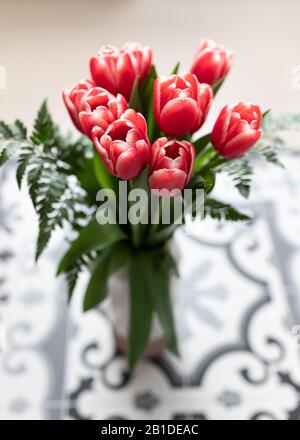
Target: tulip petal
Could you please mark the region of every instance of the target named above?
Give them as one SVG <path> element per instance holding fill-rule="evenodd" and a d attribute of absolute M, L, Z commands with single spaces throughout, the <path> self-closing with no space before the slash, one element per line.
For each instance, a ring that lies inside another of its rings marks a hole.
<path fill-rule="evenodd" d="M 193 66 L 191 70 L 197 77 L 199 81 L 205 83 L 212 84 L 217 81 L 221 77 L 221 73 L 223 64 L 222 56 L 219 52 L 214 50 L 212 51 L 209 49 L 205 49 L 201 54 L 196 62 Z"/>
<path fill-rule="evenodd" d="M 187 179 L 187 175 L 184 171 L 175 169 L 169 170 L 171 169 L 161 169 L 153 172 L 150 176 L 148 181 L 149 187 L 153 190 L 161 190 L 165 189 L 171 191 L 176 189 L 181 191 L 184 187 L 186 183 Z"/>
<path fill-rule="evenodd" d="M 216 121 L 211 134 L 211 141 L 213 145 L 216 149 L 220 149 L 225 141 L 226 140 L 227 132 L 228 129 L 231 116 L 231 112 L 228 106 L 225 106 L 221 111 Z"/>
<path fill-rule="evenodd" d="M 145 119 L 141 114 L 136 112 L 132 109 L 128 109 L 122 114 L 121 119 L 127 120 L 133 124 L 133 126 L 139 130 L 141 137 L 148 139 L 147 136 L 147 124 Z"/>
<path fill-rule="evenodd" d="M 152 144 L 151 149 L 151 160 L 150 165 L 152 169 L 154 167 L 158 156 L 160 151 L 164 150 L 162 147 L 168 142 L 168 138 L 164 137 L 160 137 L 162 138 L 159 138 Z"/>
<path fill-rule="evenodd" d="M 183 99 L 178 98 L 170 101 L 166 104 L 161 113 L 160 118 L 160 128 L 167 134 L 171 136 L 178 137 L 182 136 L 191 130 L 194 125 L 197 118 L 198 112 L 197 104 L 194 100 L 189 98 Z"/>
<path fill-rule="evenodd" d="M 117 60 L 116 67 L 116 77 L 118 86 L 118 90 L 123 94 L 127 100 L 128 98 L 129 100 L 133 84 L 137 75 L 137 73 L 130 56 L 127 52 L 119 56 Z"/>
<path fill-rule="evenodd" d="M 239 134 L 224 146 L 222 151 L 222 155 L 228 159 L 232 159 L 237 158 L 241 156 L 246 152 L 257 142 L 261 135 L 261 130 L 255 130 L 249 129 L 248 131 L 244 131 Z"/>
<path fill-rule="evenodd" d="M 82 128 L 79 120 L 78 113 L 78 112 L 75 106 L 71 100 L 69 96 L 69 92 L 65 89 L 63 91 L 63 98 L 64 102 L 69 114 L 71 119 L 73 123 L 79 131 L 82 131 Z"/>
<path fill-rule="evenodd" d="M 101 141 L 101 143 L 100 144 L 99 138 L 94 135 L 93 137 L 93 141 L 96 148 L 103 161 L 104 164 L 110 173 L 114 175 L 116 174 L 114 168 L 113 164 L 109 157 L 108 153 L 107 148 L 104 147 L 102 143 L 102 140 L 104 140 L 105 136 L 102 136 Z M 97 131 L 98 127 L 95 127 L 94 131 L 93 129 L 93 134 Z"/>
<path fill-rule="evenodd" d="M 107 128 L 113 121 L 112 115 L 109 110 L 105 107 L 99 107 L 91 112 L 82 111 L 79 115 L 79 118 L 82 130 L 86 135 L 90 137 L 93 127 L 97 126 L 101 128 L 101 136 L 105 132 Z"/>
<path fill-rule="evenodd" d="M 122 140 L 113 140 L 110 145 L 110 156 L 114 164 L 115 162 L 115 165 L 120 155 L 129 150 L 130 147 L 129 147 L 128 143 Z"/>
<path fill-rule="evenodd" d="M 134 147 L 121 154 L 120 155 L 116 163 L 116 170 L 117 174 L 121 179 L 126 180 L 132 179 L 136 177 L 140 174 L 142 167 L 143 169 L 143 164 L 137 159 L 136 154 Z"/>
<path fill-rule="evenodd" d="M 140 140 L 136 142 L 136 150 L 139 155 L 140 161 L 145 165 L 149 163 L 150 157 L 150 151 L 149 144 L 144 140 Z"/>
<path fill-rule="evenodd" d="M 159 126 L 160 122 L 160 115 L 161 105 L 160 100 L 161 102 L 161 80 L 158 78 L 157 78 L 154 83 L 153 96 L 154 101 L 153 104 L 153 109 L 156 122 Z"/>
<path fill-rule="evenodd" d="M 185 80 L 185 81 L 189 83 L 189 84 L 192 88 L 193 92 L 193 97 L 196 101 L 197 100 L 199 92 L 199 83 L 196 76 L 189 72 L 186 72 L 181 75 Z"/>
<path fill-rule="evenodd" d="M 92 77 L 96 84 L 101 87 L 107 90 L 111 93 L 115 94 L 117 91 L 116 81 L 109 67 L 111 67 L 111 63 L 103 58 L 104 57 L 95 56 L 90 59 L 90 69 Z"/>

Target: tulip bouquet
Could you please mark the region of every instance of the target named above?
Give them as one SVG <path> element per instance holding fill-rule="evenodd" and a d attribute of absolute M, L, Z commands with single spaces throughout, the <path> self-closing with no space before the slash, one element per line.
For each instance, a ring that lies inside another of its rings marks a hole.
<path fill-rule="evenodd" d="M 168 77 L 159 76 L 152 61 L 152 50 L 137 43 L 127 43 L 120 49 L 110 46 L 102 47 L 90 61 L 91 77 L 63 91 L 63 99 L 72 121 L 81 135 L 76 139 L 69 135 L 63 135 L 50 116 L 46 103 L 42 104 L 30 135 L 20 120 L 12 124 L 0 123 L 0 165 L 18 153 L 17 180 L 20 187 L 25 174 L 30 195 L 39 220 L 36 259 L 41 255 L 55 229 L 69 223 L 74 235 L 58 267 L 58 274 L 66 274 L 70 299 L 80 272 L 86 267 L 91 273 L 84 299 L 83 307 L 85 311 L 97 306 L 106 298 L 108 279 L 121 268 L 127 267 L 130 298 L 130 315 L 127 341 L 129 365 L 131 370 L 143 354 L 149 338 L 153 316 L 158 316 L 165 333 L 166 346 L 174 353 L 178 353 L 170 295 L 170 276 L 176 272 L 176 260 L 170 250 L 169 243 L 177 227 L 197 212 L 197 205 L 192 198 L 181 222 L 172 214 L 167 222 L 163 221 L 162 210 L 166 200 L 172 207 L 178 199 L 183 205 L 182 193 L 186 188 L 195 193 L 199 189 L 204 193 L 203 217 L 235 221 L 250 219 L 230 205 L 212 197 L 212 193 L 218 174 L 222 172 L 232 177 L 233 183 L 245 198 L 249 195 L 251 172 L 251 156 L 260 154 L 273 163 L 278 163 L 274 152 L 262 135 L 263 122 L 267 112 L 262 115 L 259 106 L 242 102 L 224 107 L 217 118 L 212 131 L 201 136 L 197 133 L 204 123 L 214 97 L 222 85 L 233 63 L 233 53 L 211 41 L 202 40 L 196 53 L 190 71 L 179 73 L 179 62 Z M 150 198 L 135 200 L 133 192 L 140 189 Z M 148 208 L 152 194 L 156 201 L 154 216 Z M 112 200 L 118 201 L 118 206 L 112 206 Z"/>

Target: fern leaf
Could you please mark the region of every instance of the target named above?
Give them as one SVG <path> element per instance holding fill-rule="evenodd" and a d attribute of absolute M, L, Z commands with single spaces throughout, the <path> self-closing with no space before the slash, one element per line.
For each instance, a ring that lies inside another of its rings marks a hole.
<path fill-rule="evenodd" d="M 31 139 L 32 143 L 36 145 L 45 144 L 50 141 L 54 139 L 56 134 L 56 128 L 50 115 L 47 105 L 46 99 L 42 104 L 39 111 L 36 119 L 34 125 L 33 134 L 32 132 Z"/>
<path fill-rule="evenodd" d="M 231 162 L 221 167 L 223 168 L 219 170 L 227 172 L 230 177 L 231 177 L 236 188 L 244 198 L 248 198 L 250 193 L 251 179 L 253 172 L 252 168 L 249 163 L 247 159 L 244 157 Z"/>
<path fill-rule="evenodd" d="M 214 219 L 219 220 L 234 221 L 232 222 L 241 221 L 248 221 L 252 219 L 247 215 L 238 211 L 238 210 L 229 204 L 221 202 L 217 200 L 211 198 L 207 198 L 205 202 L 204 211 L 204 215 L 205 217 L 209 216 Z"/>
<path fill-rule="evenodd" d="M 23 144 L 21 141 L 12 139 L 12 138 L 7 139 L 3 138 L 0 138 L 0 167 L 3 165 L 17 153 L 21 148 Z"/>
<path fill-rule="evenodd" d="M 13 134 L 9 126 L 4 121 L 0 121 L 0 135 L 5 138 L 9 138 L 13 137 Z"/>
<path fill-rule="evenodd" d="M 284 166 L 280 160 L 279 160 L 274 148 L 263 140 L 257 144 L 251 151 L 250 155 L 260 156 L 264 157 L 266 161 L 278 166 L 284 168 Z"/>
<path fill-rule="evenodd" d="M 10 129 L 15 139 L 25 140 L 27 137 L 27 130 L 23 122 L 17 119 L 10 127 Z"/>
<path fill-rule="evenodd" d="M 20 154 L 18 162 L 18 166 L 16 171 L 16 175 L 17 183 L 20 190 L 22 183 L 26 170 L 29 165 L 32 158 L 34 154 L 34 151 L 32 147 L 28 145 L 22 148 Z"/>
<path fill-rule="evenodd" d="M 0 121 L 0 167 L 15 155 L 22 147 L 26 142 L 26 128 L 20 120 L 16 120 L 13 124 L 9 125 L 2 121 Z"/>
<path fill-rule="evenodd" d="M 79 263 L 81 262 L 77 262 L 75 266 L 67 272 L 65 274 L 66 279 L 68 288 L 68 301 L 72 300 L 71 299 L 78 280 L 79 275 L 82 270 L 82 265 Z"/>

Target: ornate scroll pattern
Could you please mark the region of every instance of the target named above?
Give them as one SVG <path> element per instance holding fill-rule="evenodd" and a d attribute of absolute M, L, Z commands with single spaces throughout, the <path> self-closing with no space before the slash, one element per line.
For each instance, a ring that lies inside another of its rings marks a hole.
<path fill-rule="evenodd" d="M 0 351 L 0 419 L 15 418 L 19 419 L 60 417 L 61 408 L 62 368 L 65 350 L 64 341 L 65 335 L 63 320 L 65 316 L 64 286 L 55 279 L 54 255 L 58 249 L 57 243 L 38 265 L 34 264 L 33 256 L 36 237 L 35 217 L 30 203 L 25 195 L 20 195 L 13 177 L 13 170 L 5 168 L 5 174 L 1 170 L 0 204 L 0 313 L 5 329 L 6 342 L 4 350 Z"/>
<path fill-rule="evenodd" d="M 108 353 L 107 346 L 112 347 L 111 335 L 102 331 L 110 327 L 107 315 L 96 312 L 83 316 L 77 310 L 74 320 L 87 337 L 78 341 L 77 337 L 70 341 L 69 384 L 66 389 L 71 393 L 69 416 L 77 418 L 116 418 L 231 419 L 298 419 L 300 410 L 300 354 L 291 333 L 292 326 L 300 323 L 300 284 L 298 267 L 300 262 L 299 222 L 300 208 L 295 205 L 295 200 L 300 200 L 299 158 L 287 157 L 289 173 L 274 170 L 270 183 L 270 174 L 265 174 L 263 168 L 257 179 L 251 209 L 254 220 L 250 225 L 219 225 L 213 222 L 188 225 L 186 229 L 178 233 L 176 239 L 182 251 L 181 268 L 181 278 L 175 285 L 178 298 L 177 307 L 177 323 L 181 344 L 182 359 L 178 360 L 168 354 L 158 359 L 143 362 L 130 379 L 126 372 L 125 358 L 112 350 Z M 91 354 L 95 358 L 98 351 L 98 362 L 91 364 L 87 359 Z M 230 192 L 228 183 L 223 181 L 222 190 Z M 81 294 L 79 290 L 77 302 L 79 307 Z M 106 347 L 106 355 L 104 360 L 102 347 Z M 74 367 L 74 359 L 77 359 L 77 372 Z M 239 198 L 235 203 L 243 204 Z"/>
<path fill-rule="evenodd" d="M 182 356 L 179 360 L 168 354 L 156 359 L 142 361 L 132 377 L 127 374 L 126 361 L 115 349 L 106 305 L 99 310 L 83 314 L 81 310 L 82 293 L 87 279 L 82 276 L 68 315 L 66 310 L 64 285 L 53 277 L 58 255 L 62 254 L 60 235 L 52 242 L 49 251 L 35 268 L 32 258 L 36 228 L 31 206 L 26 197 L 19 196 L 13 180 L 1 174 L 0 202 L 0 319 L 6 322 L 8 347 L 5 352 L 0 352 L 0 418 L 27 418 L 126 419 L 300 419 L 300 352 L 291 331 L 294 325 L 300 325 L 300 229 L 300 208 L 295 202 L 300 199 L 299 157 L 286 156 L 287 172 L 260 169 L 251 203 L 251 210 L 254 220 L 250 225 L 219 225 L 213 222 L 189 225 L 177 234 L 176 239 L 182 251 L 180 266 L 181 278 L 175 283 L 177 324 Z M 232 194 L 229 183 L 224 180 L 216 190 L 227 191 L 229 199 L 245 208 L 242 201 Z"/>

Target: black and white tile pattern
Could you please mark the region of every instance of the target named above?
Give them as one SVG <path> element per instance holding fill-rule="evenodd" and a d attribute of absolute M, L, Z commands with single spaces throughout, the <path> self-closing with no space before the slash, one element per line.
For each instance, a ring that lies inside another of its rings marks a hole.
<path fill-rule="evenodd" d="M 133 419 L 300 419 L 300 351 L 297 327 L 300 323 L 300 157 L 287 155 L 284 159 L 288 171 L 259 167 L 250 206 L 234 195 L 227 180 L 220 181 L 216 191 L 251 212 L 254 219 L 251 225 L 206 223 L 189 225 L 177 233 L 176 240 L 181 250 L 180 266 L 181 278 L 176 283 L 178 298 L 176 305 L 177 324 L 182 356 L 179 360 L 167 353 L 160 358 L 142 361 L 130 379 L 126 372 L 126 360 L 115 349 L 106 305 L 84 315 L 80 310 L 86 278 L 83 274 L 69 311 L 66 307 L 64 282 L 54 277 L 56 263 L 63 250 L 62 233 L 55 237 L 48 251 L 36 267 L 33 262 L 36 221 L 28 198 L 18 192 L 14 182 L 12 166 L 2 171 L 0 187 L 0 323 L 4 321 L 7 332 L 6 349 L 0 353 L 0 418 Z"/>

